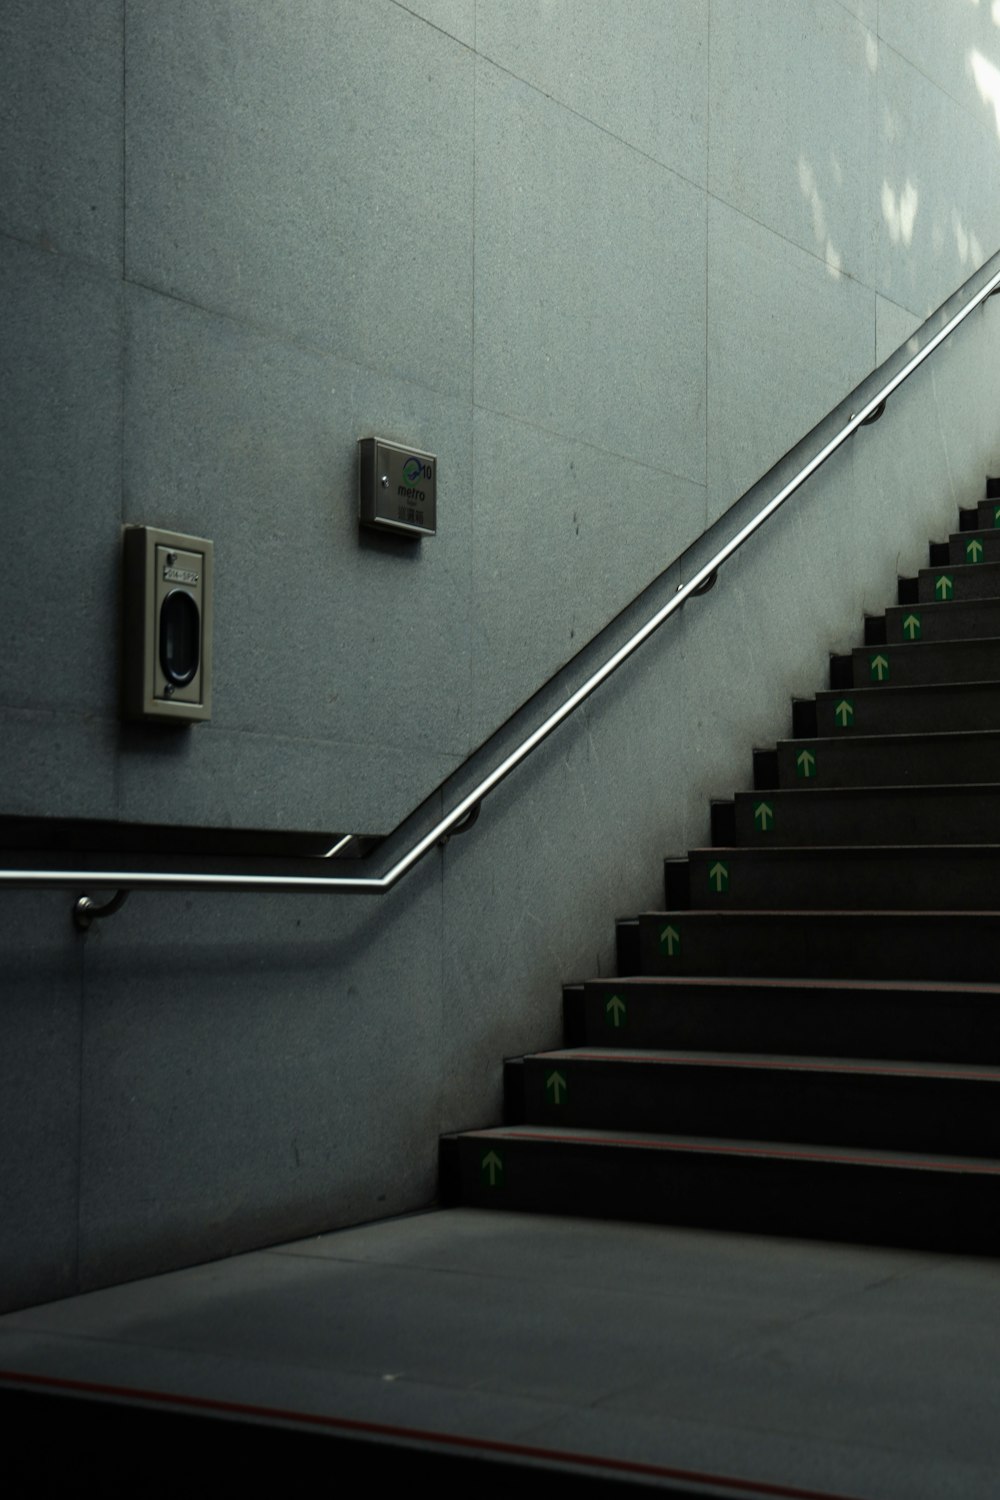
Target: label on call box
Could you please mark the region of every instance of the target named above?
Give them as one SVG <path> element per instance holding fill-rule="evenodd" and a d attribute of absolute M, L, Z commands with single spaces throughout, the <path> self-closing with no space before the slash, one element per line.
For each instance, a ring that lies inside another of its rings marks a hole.
<path fill-rule="evenodd" d="M 360 439 L 360 520 L 363 525 L 419 538 L 436 535 L 436 502 L 437 458 L 416 448 L 399 445 L 376 438 Z"/>

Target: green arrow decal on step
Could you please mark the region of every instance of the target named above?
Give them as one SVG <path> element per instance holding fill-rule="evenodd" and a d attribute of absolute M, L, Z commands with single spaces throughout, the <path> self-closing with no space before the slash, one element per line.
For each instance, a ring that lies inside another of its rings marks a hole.
<path fill-rule="evenodd" d="M 729 875 L 728 866 L 718 860 L 709 871 L 709 884 L 716 892 L 721 894 L 728 889 L 729 881 Z"/>
<path fill-rule="evenodd" d="M 908 637 L 911 642 L 920 638 L 921 630 L 921 625 L 920 616 L 911 613 L 903 621 L 903 631 Z"/>
<path fill-rule="evenodd" d="M 765 802 L 761 801 L 754 806 L 754 820 L 761 832 L 766 832 L 774 820 L 773 808 Z"/>
<path fill-rule="evenodd" d="M 994 527 L 1000 527 L 1000 505 L 994 508 Z"/>
<path fill-rule="evenodd" d="M 935 581 L 935 592 L 941 600 L 947 600 L 953 593 L 953 578 L 949 575 L 942 575 Z"/>
<path fill-rule="evenodd" d="M 969 561 L 973 563 L 978 563 L 981 559 L 983 552 L 983 544 L 981 540 L 977 538 L 973 538 L 966 544 L 966 555 Z"/>
<path fill-rule="evenodd" d="M 611 996 L 605 1007 L 605 1012 L 608 1023 L 615 1028 L 619 1028 L 624 1024 L 627 1013 L 627 1006 L 618 994 Z"/>
<path fill-rule="evenodd" d="M 853 720 L 854 716 L 854 705 L 851 700 L 843 699 L 836 706 L 834 712 L 835 719 L 842 729 L 846 729 Z"/>
<path fill-rule="evenodd" d="M 810 750 L 804 749 L 796 756 L 796 766 L 799 777 L 805 779 L 810 779 L 816 776 L 816 757 Z"/>
<path fill-rule="evenodd" d="M 870 658 L 870 670 L 872 679 L 881 682 L 888 678 L 890 670 L 890 665 L 888 660 L 880 654 L 878 654 Z"/>
<path fill-rule="evenodd" d="M 668 957 L 672 957 L 679 952 L 680 944 L 680 934 L 674 927 L 668 925 L 661 930 L 660 937 L 661 951 L 665 952 Z"/>
<path fill-rule="evenodd" d="M 481 1158 L 481 1175 L 483 1183 L 492 1188 L 502 1186 L 504 1169 L 502 1159 L 495 1151 L 491 1150 Z"/>
<path fill-rule="evenodd" d="M 557 1071 L 553 1071 L 546 1079 L 546 1091 L 551 1093 L 553 1102 L 557 1107 L 561 1102 L 567 1091 L 566 1081 L 563 1075 Z"/>

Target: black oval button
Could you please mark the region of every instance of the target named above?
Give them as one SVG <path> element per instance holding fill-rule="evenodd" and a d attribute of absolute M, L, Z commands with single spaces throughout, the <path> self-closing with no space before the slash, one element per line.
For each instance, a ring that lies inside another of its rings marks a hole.
<path fill-rule="evenodd" d="M 200 656 L 200 616 L 198 607 L 192 595 L 179 589 L 168 594 L 161 604 L 159 638 L 159 656 L 162 670 L 169 683 L 182 687 L 192 681 L 198 669 Z"/>

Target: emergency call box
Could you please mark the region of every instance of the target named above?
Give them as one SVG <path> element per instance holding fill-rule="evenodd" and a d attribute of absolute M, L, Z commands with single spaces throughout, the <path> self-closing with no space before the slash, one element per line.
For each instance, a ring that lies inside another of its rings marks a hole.
<path fill-rule="evenodd" d="M 436 504 L 437 460 L 434 455 L 376 437 L 359 439 L 359 516 L 362 526 L 417 538 L 436 535 Z"/>
<path fill-rule="evenodd" d="M 213 543 L 205 539 L 149 527 L 126 527 L 123 551 L 124 580 L 123 715 L 129 719 L 153 719 L 195 722 L 209 719 L 211 712 L 213 609 Z"/>

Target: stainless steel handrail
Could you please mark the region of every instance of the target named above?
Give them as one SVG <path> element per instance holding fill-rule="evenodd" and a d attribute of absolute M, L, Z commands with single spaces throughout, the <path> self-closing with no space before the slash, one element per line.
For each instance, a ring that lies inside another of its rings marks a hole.
<path fill-rule="evenodd" d="M 97 869 L 0 869 L 0 885 L 63 887 L 84 884 L 119 887 L 125 891 L 146 888 L 250 890 L 279 892 L 322 891 L 379 895 L 392 889 L 433 847 L 456 830 L 478 805 L 640 647 L 653 633 L 693 595 L 705 591 L 722 565 L 863 425 L 876 418 L 887 400 L 969 315 L 1000 288 L 1000 270 L 836 433 L 782 489 L 638 630 L 554 712 L 380 877 L 213 874 L 186 872 Z M 101 910 L 84 896 L 77 905 L 78 918 L 101 915 Z"/>

